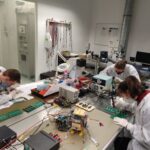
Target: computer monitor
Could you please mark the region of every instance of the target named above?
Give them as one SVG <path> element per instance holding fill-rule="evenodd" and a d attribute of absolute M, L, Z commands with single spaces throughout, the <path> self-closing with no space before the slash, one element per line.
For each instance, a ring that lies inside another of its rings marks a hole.
<path fill-rule="evenodd" d="M 145 64 L 150 64 L 150 53 L 146 52 L 143 52 L 137 51 L 135 61 L 138 62 Z"/>

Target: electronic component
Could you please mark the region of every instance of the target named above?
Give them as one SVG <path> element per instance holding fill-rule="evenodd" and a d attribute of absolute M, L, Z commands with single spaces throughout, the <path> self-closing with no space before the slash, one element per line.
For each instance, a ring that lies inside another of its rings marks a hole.
<path fill-rule="evenodd" d="M 11 111 L 7 113 L 3 114 L 0 115 L 0 122 L 2 122 L 3 121 L 11 118 L 22 114 L 24 112 L 22 110 L 18 109 Z"/>
<path fill-rule="evenodd" d="M 56 118 L 56 125 L 59 131 L 68 131 L 71 127 L 71 116 L 67 115 L 69 116 L 62 115 L 58 115 Z"/>
<path fill-rule="evenodd" d="M 85 67 L 86 65 L 86 60 L 84 59 L 77 59 L 77 66 L 81 67 Z"/>
<path fill-rule="evenodd" d="M 49 133 L 50 137 L 51 136 L 59 142 L 62 142 L 62 140 L 58 134 Z"/>
<path fill-rule="evenodd" d="M 98 92 L 102 90 L 104 88 L 99 85 L 100 84 L 95 83 L 91 83 L 89 87 L 90 87 L 90 90 L 94 92 Z"/>
<path fill-rule="evenodd" d="M 55 83 L 57 84 L 46 84 L 38 85 L 37 88 L 31 89 L 31 92 L 32 94 L 37 96 L 41 98 L 45 98 L 48 97 L 48 96 L 58 92 L 59 90 L 59 83 Z"/>
<path fill-rule="evenodd" d="M 84 128 L 86 128 L 87 124 L 87 116 L 85 110 L 84 110 L 80 108 L 75 108 L 75 109 L 72 114 L 71 119 L 71 127 L 70 131 L 72 134 L 75 133 L 79 133 L 80 137 L 81 136 L 85 133 L 82 132 L 84 132 Z"/>
<path fill-rule="evenodd" d="M 23 109 L 25 112 L 30 112 L 40 107 L 41 106 L 45 105 L 43 104 L 45 103 L 39 101 L 34 103 L 31 105 L 30 105 Z"/>
<path fill-rule="evenodd" d="M 96 108 L 94 106 L 89 104 L 85 102 L 79 102 L 75 105 L 87 111 L 91 111 Z"/>
<path fill-rule="evenodd" d="M 71 107 L 71 102 L 67 99 L 63 97 L 56 97 L 54 100 L 54 102 L 58 105 L 62 107 L 66 107 L 64 108 L 68 107 Z"/>
<path fill-rule="evenodd" d="M 52 70 L 53 71 L 50 71 L 43 73 L 40 74 L 40 80 L 45 79 L 52 77 L 55 77 L 56 71 Z"/>
<path fill-rule="evenodd" d="M 105 107 L 104 111 L 110 114 L 112 119 L 115 117 L 126 118 L 127 118 L 129 114 L 125 111 L 121 111 L 117 108 L 115 108 L 111 106 L 106 106 L 108 107 Z"/>
<path fill-rule="evenodd" d="M 30 150 L 58 150 L 60 145 L 60 142 L 53 137 L 53 136 L 48 134 L 44 131 L 41 131 L 35 135 L 33 135 L 28 139 L 24 142 L 25 148 L 29 149 Z"/>
<path fill-rule="evenodd" d="M 5 148 L 10 146 L 10 145 L 16 141 L 17 135 L 15 132 L 6 126 L 1 126 L 0 129 L 0 150 L 4 150 Z"/>
<path fill-rule="evenodd" d="M 79 94 L 79 90 L 70 86 L 65 85 L 61 85 L 59 89 L 59 97 L 63 97 L 67 99 L 69 101 L 71 102 L 69 103 L 73 103 L 77 102 Z"/>
<path fill-rule="evenodd" d="M 98 87 L 102 90 L 111 90 L 112 86 L 112 78 L 113 77 L 109 76 L 103 74 L 100 74 L 93 76 L 93 81 L 101 87 Z"/>
<path fill-rule="evenodd" d="M 108 51 L 100 51 L 100 61 L 104 63 L 107 63 L 108 61 Z"/>

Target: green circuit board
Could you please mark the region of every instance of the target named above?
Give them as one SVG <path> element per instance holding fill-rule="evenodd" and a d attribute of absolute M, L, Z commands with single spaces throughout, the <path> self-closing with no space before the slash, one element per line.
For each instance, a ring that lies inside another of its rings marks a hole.
<path fill-rule="evenodd" d="M 38 108 L 43 105 L 44 105 L 44 103 L 39 101 L 34 103 L 31 105 L 30 105 L 23 109 L 24 111 L 29 113 L 30 112 Z"/>
<path fill-rule="evenodd" d="M 127 112 L 123 111 L 121 111 L 118 109 L 111 106 L 106 106 L 104 110 L 106 110 L 104 111 L 111 115 L 112 120 L 114 117 L 127 118 L 128 116 Z"/>
<path fill-rule="evenodd" d="M 22 114 L 24 112 L 22 110 L 18 109 L 11 111 L 7 113 L 3 114 L 0 115 L 0 122 L 4 121 L 11 118 Z"/>

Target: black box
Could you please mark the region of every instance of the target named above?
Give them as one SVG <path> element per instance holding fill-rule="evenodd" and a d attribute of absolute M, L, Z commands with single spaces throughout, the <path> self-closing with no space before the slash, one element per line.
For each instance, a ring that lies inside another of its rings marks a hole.
<path fill-rule="evenodd" d="M 77 59 L 77 66 L 81 67 L 85 67 L 86 65 L 86 60 L 84 59 Z"/>
<path fill-rule="evenodd" d="M 54 77 L 56 73 L 57 72 L 53 70 L 48 72 L 42 73 L 40 75 L 40 80 L 52 77 Z"/>
<path fill-rule="evenodd" d="M 17 138 L 17 134 L 12 130 L 6 126 L 2 126 L 1 128 L 0 126 L 0 149 L 2 149 L 6 146 L 8 146 L 15 142 Z"/>
<path fill-rule="evenodd" d="M 59 141 L 58 141 L 44 131 L 41 131 L 35 135 L 33 135 L 28 139 L 24 142 L 26 148 L 26 145 L 29 149 L 34 150 L 57 150 L 59 149 L 59 145 L 60 145 Z"/>

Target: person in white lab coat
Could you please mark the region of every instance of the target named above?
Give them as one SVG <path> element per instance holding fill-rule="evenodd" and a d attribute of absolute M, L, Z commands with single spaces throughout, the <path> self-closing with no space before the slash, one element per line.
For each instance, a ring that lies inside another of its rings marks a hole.
<path fill-rule="evenodd" d="M 4 90 L 5 90 L 5 86 L 4 79 L 3 72 L 6 71 L 6 67 L 5 69 L 3 66 L 0 66 L 0 92 Z"/>
<path fill-rule="evenodd" d="M 115 77 L 115 80 L 119 82 L 122 82 L 126 78 L 131 75 L 135 76 L 139 81 L 141 81 L 138 73 L 135 67 L 129 64 L 126 64 L 128 63 L 124 60 L 121 60 L 119 61 L 115 64 L 113 64 L 107 67 L 102 71 L 101 70 L 100 74 L 106 74 L 106 75 Z"/>
<path fill-rule="evenodd" d="M 12 99 L 13 99 L 13 98 L 15 95 L 17 91 L 16 89 L 19 85 L 21 77 L 20 72 L 18 70 L 14 69 L 9 69 L 5 71 L 1 74 L 0 79 L 1 80 L 0 83 L 0 105 L 1 105 L 7 102 Z"/>
<path fill-rule="evenodd" d="M 3 90 L 3 86 L 2 82 L 3 78 L 3 72 L 6 71 L 6 70 L 7 69 L 2 66 L 0 66 L 0 91 Z"/>
<path fill-rule="evenodd" d="M 131 110 L 133 113 L 133 109 L 135 109 L 135 121 L 133 124 L 129 122 L 125 119 L 120 118 L 116 117 L 114 118 L 114 122 L 119 125 L 126 128 L 131 134 L 132 138 L 125 138 L 118 137 L 115 142 L 114 147 L 115 145 L 115 150 L 150 150 L 150 90 L 144 90 L 142 87 L 141 83 L 133 76 L 128 76 L 124 81 L 119 84 L 118 89 L 118 93 L 119 95 L 127 100 L 127 99 L 131 99 L 131 98 L 137 102 L 133 105 L 131 105 L 120 99 L 115 100 L 115 106 L 122 109 Z"/>

